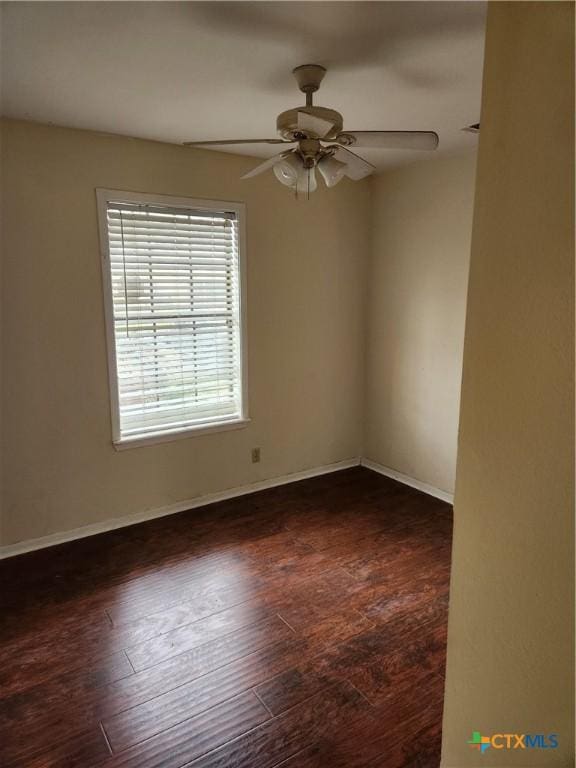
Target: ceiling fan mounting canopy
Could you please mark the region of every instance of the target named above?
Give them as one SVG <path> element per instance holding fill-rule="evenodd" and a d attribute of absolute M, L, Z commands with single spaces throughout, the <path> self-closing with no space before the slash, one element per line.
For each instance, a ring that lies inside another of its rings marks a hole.
<path fill-rule="evenodd" d="M 292 72 L 296 79 L 300 90 L 306 94 L 313 93 L 318 90 L 327 70 L 323 66 L 316 64 L 306 64 L 294 68 Z"/>
<path fill-rule="evenodd" d="M 346 148 L 352 146 L 392 149 L 434 150 L 438 144 L 438 135 L 431 131 L 343 131 L 343 116 L 337 110 L 313 105 L 313 94 L 318 90 L 326 72 L 326 68 L 316 64 L 307 64 L 294 68 L 293 73 L 301 91 L 306 94 L 306 106 L 286 110 L 277 117 L 276 126 L 280 138 L 268 139 L 241 139 L 186 142 L 186 146 L 197 146 L 263 143 L 270 144 L 297 144 L 297 147 L 285 150 L 249 171 L 243 178 L 250 178 L 272 168 L 279 181 L 297 191 L 311 193 L 316 189 L 315 168 L 319 170 L 328 187 L 334 186 L 344 175 L 353 180 L 363 179 L 376 169 L 361 157 Z"/>

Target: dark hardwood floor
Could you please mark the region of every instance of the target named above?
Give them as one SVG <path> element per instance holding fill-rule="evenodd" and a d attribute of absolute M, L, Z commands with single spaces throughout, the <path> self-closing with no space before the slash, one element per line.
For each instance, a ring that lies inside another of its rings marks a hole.
<path fill-rule="evenodd" d="M 0 764 L 5 768 L 117 768 L 435 768 L 439 765 L 452 523 L 451 506 L 362 468 L 353 468 L 0 562 L 1 597 L 0 662 Z"/>

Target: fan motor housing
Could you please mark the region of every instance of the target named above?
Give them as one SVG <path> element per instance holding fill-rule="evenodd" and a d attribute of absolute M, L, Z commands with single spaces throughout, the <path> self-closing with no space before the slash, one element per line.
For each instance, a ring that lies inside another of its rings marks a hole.
<path fill-rule="evenodd" d="M 285 139 L 291 141 L 298 140 L 305 137 L 310 138 L 320 138 L 323 140 L 332 140 L 342 131 L 343 123 L 342 115 L 338 112 L 329 108 L 318 106 L 305 106 L 291 109 L 281 113 L 277 118 L 277 132 Z M 333 123 L 335 127 L 325 136 L 317 136 L 309 131 L 304 132 L 298 128 L 298 114 L 303 112 Z"/>

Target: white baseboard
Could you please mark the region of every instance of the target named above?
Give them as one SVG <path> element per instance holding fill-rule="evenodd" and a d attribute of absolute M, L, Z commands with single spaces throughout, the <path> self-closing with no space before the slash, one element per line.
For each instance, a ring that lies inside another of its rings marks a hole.
<path fill-rule="evenodd" d="M 338 471 L 360 465 L 360 457 L 326 465 L 233 488 L 223 491 L 196 497 L 169 505 L 100 522 L 63 532 L 0 547 L 0 559 L 7 558 L 105 532 L 218 502 L 242 496 L 255 492 Z"/>
<path fill-rule="evenodd" d="M 257 482 L 185 500 L 169 505 L 100 522 L 63 532 L 0 547 L 0 559 L 7 558 L 139 523 L 252 493 L 360 465 L 449 503 L 453 503 L 453 495 L 391 469 L 365 458 L 355 458 Z"/>
<path fill-rule="evenodd" d="M 454 498 L 453 494 L 442 490 L 406 475 L 393 469 L 386 467 L 366 458 L 362 458 L 359 463 L 365 467 L 404 484 L 449 503 L 453 504 Z"/>

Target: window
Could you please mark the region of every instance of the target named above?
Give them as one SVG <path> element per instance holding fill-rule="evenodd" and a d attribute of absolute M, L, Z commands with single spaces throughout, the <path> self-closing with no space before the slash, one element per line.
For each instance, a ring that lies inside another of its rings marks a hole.
<path fill-rule="evenodd" d="M 97 190 L 100 221 L 114 443 L 119 447 L 170 439 L 204 431 L 238 427 L 247 422 L 245 410 L 245 370 L 242 351 L 244 345 L 242 313 L 242 252 L 243 204 L 214 202 Z"/>

